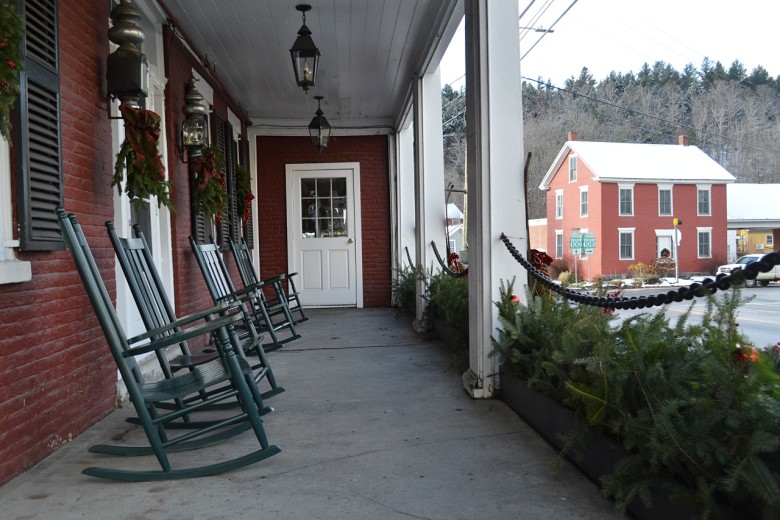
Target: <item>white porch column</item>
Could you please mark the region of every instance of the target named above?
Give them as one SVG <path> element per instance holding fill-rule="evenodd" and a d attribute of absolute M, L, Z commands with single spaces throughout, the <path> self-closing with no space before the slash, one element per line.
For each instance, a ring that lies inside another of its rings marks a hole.
<path fill-rule="evenodd" d="M 398 197 L 399 255 L 398 259 L 401 267 L 408 267 L 406 252 L 407 247 L 412 261 L 415 262 L 416 256 L 416 214 L 415 191 L 415 168 L 414 131 L 413 124 L 399 131 L 396 138 L 397 153 L 398 183 L 397 181 Z"/>
<path fill-rule="evenodd" d="M 434 73 L 426 74 L 415 82 L 414 95 L 414 169 L 415 191 L 416 264 L 427 270 L 432 266 L 439 267 L 430 244 L 434 240 L 441 252 L 445 246 L 445 236 L 446 210 L 445 205 L 442 124 L 440 75 L 438 68 Z M 417 297 L 415 328 L 421 330 L 423 326 L 424 299 Z M 423 282 L 418 280 L 417 287 L 418 296 L 424 292 Z"/>
<path fill-rule="evenodd" d="M 491 336 L 499 325 L 497 309 L 492 302 L 499 300 L 499 282 L 517 277 L 515 293 L 524 299 L 526 274 L 506 250 L 499 237 L 502 232 L 509 236 L 520 251 L 525 252 L 528 246 L 523 170 L 523 145 L 518 10 L 517 2 L 478 0 L 465 0 L 467 104 L 468 231 L 469 249 L 469 332 L 470 368 L 463 376 L 464 387 L 475 398 L 488 398 L 494 395 L 496 388 L 497 360 L 488 356 L 491 351 Z"/>

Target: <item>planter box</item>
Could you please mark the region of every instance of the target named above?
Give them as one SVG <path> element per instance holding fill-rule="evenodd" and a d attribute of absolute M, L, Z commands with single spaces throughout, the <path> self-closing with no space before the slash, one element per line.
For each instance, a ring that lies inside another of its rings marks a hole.
<path fill-rule="evenodd" d="M 570 411 L 556 401 L 547 396 L 528 388 L 525 382 L 517 379 L 501 371 L 501 398 L 527 423 L 554 447 L 559 451 L 562 447 L 562 436 L 576 428 L 577 424 Z M 572 457 L 566 457 L 599 486 L 602 476 L 613 472 L 616 465 L 625 453 L 618 443 L 593 431 L 589 431 L 585 436 L 582 460 L 577 460 Z M 640 500 L 636 499 L 630 504 L 628 511 L 634 517 L 640 520 L 689 520 L 697 518 L 697 513 L 691 508 L 671 503 L 667 496 L 659 491 L 651 491 L 653 507 L 648 510 Z"/>

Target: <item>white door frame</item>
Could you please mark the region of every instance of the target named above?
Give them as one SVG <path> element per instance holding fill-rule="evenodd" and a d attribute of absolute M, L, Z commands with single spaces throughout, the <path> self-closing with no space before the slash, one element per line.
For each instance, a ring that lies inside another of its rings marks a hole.
<path fill-rule="evenodd" d="M 343 163 L 319 163 L 285 164 L 286 178 L 287 234 L 288 272 L 300 271 L 301 266 L 297 265 L 294 247 L 294 235 L 295 223 L 298 216 L 294 214 L 293 197 L 300 197 L 294 188 L 294 181 L 296 173 L 303 172 L 326 172 L 330 170 L 352 170 L 354 214 L 351 220 L 354 224 L 355 266 L 356 308 L 363 308 L 364 301 L 363 292 L 362 245 L 362 231 L 360 185 L 360 162 L 345 162 Z"/>

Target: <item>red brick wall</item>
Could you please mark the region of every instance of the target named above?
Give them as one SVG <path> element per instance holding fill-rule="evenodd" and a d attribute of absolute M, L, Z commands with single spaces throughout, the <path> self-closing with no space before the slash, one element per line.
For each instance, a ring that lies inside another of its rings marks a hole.
<path fill-rule="evenodd" d="M 0 285 L 0 448 L 0 485 L 34 464 L 109 413 L 115 402 L 116 369 L 68 251 L 20 253 L 19 258 L 32 263 L 32 282 Z M 78 214 L 111 295 L 115 294 L 113 252 L 102 224 L 113 217 L 111 134 L 105 99 L 105 63 L 109 44 L 106 34 L 109 15 L 107 2 L 79 1 L 74 5 L 59 9 L 59 28 L 65 208 Z"/>
<path fill-rule="evenodd" d="M 192 233 L 192 214 L 190 206 L 191 194 L 189 165 L 182 162 L 178 152 L 179 133 L 184 116 L 183 111 L 186 85 L 191 77 L 193 68 L 204 78 L 209 76 L 200 64 L 194 61 L 192 55 L 183 45 L 180 39 L 167 28 L 164 31 L 165 45 L 167 52 L 165 65 L 168 82 L 166 88 L 166 115 L 168 143 L 168 162 L 167 166 L 174 196 L 176 211 L 172 218 L 172 253 L 175 299 L 177 315 L 186 315 L 203 309 L 212 302 L 203 277 L 189 243 L 189 237 Z M 240 111 L 215 83 L 210 85 L 214 92 L 213 106 L 209 107 L 227 122 L 229 108 L 236 113 Z M 230 252 L 226 252 L 225 261 L 231 273 L 233 283 L 240 286 L 240 278 Z M 204 85 L 200 80 L 196 85 L 203 93 Z"/>
<path fill-rule="evenodd" d="M 185 49 L 180 39 L 165 28 L 164 35 L 167 52 L 165 58 L 166 75 L 169 79 L 166 88 L 166 116 L 168 143 L 168 162 L 167 167 L 172 186 L 176 211 L 172 218 L 172 256 L 176 310 L 177 315 L 185 315 L 203 309 L 211 300 L 202 275 L 190 246 L 188 238 L 192 233 L 192 213 L 190 209 L 191 196 L 189 166 L 181 161 L 178 150 L 178 138 L 184 116 L 183 111 L 186 85 L 191 76 L 194 65 L 190 52 Z M 204 87 L 198 82 L 196 86 Z"/>
<path fill-rule="evenodd" d="M 256 139 L 258 163 L 258 207 L 259 213 L 258 232 L 262 275 L 266 277 L 285 272 L 288 266 L 287 245 L 285 179 L 285 164 L 355 162 L 360 163 L 361 202 L 363 249 L 363 297 L 365 307 L 389 306 L 391 273 L 390 256 L 390 205 L 387 137 L 380 136 L 334 137 L 326 149 L 320 153 L 312 146 L 309 137 L 273 137 L 261 136 Z"/>

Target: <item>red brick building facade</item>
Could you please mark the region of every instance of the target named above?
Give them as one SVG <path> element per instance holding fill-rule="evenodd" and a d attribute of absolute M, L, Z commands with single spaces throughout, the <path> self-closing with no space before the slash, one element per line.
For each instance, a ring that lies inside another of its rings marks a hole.
<path fill-rule="evenodd" d="M 59 245 L 46 250 L 7 249 L 14 255 L 13 262 L 0 255 L 0 276 L 7 264 L 29 265 L 32 276 L 0 284 L 0 485 L 30 467 L 111 412 L 117 400 L 117 371 L 69 253 Z M 78 0 L 46 4 L 52 6 L 58 56 L 59 116 L 62 186 L 60 201 L 67 211 L 77 213 L 112 298 L 117 298 L 117 274 L 114 255 L 103 224 L 116 218 L 118 196 L 111 184 L 116 154 L 111 115 L 112 105 L 106 98 L 106 63 L 110 48 L 108 37 L 110 2 Z M 364 306 L 390 306 L 390 193 L 387 136 L 335 136 L 327 150 L 318 154 L 307 139 L 296 137 L 259 137 L 257 141 L 256 200 L 258 221 L 254 226 L 264 274 L 284 272 L 287 267 L 286 247 L 284 165 L 291 162 L 360 162 L 362 198 Z M 211 78 L 201 64 L 205 61 L 185 45 L 178 34 L 159 22 L 164 61 L 157 65 L 164 80 L 164 158 L 176 210 L 169 218 L 171 270 L 176 311 L 181 315 L 203 308 L 210 299 L 188 241 L 193 229 L 189 166 L 181 160 L 179 136 L 183 115 L 185 86 L 193 72 Z M 231 113 L 238 116 L 240 128 L 234 128 L 240 140 L 247 140 L 247 116 L 218 82 L 208 79 L 208 89 L 213 90 L 210 111 L 227 122 Z M 0 175 L 0 182 L 9 182 L 11 194 L 19 191 L 24 171 L 14 152 L 22 146 L 18 137 L 11 138 L 9 169 Z M 0 200 L 0 218 L 14 218 L 14 231 L 29 224 L 18 219 L 19 200 L 15 194 L 8 205 Z M 229 253 L 226 264 L 235 269 Z"/>

